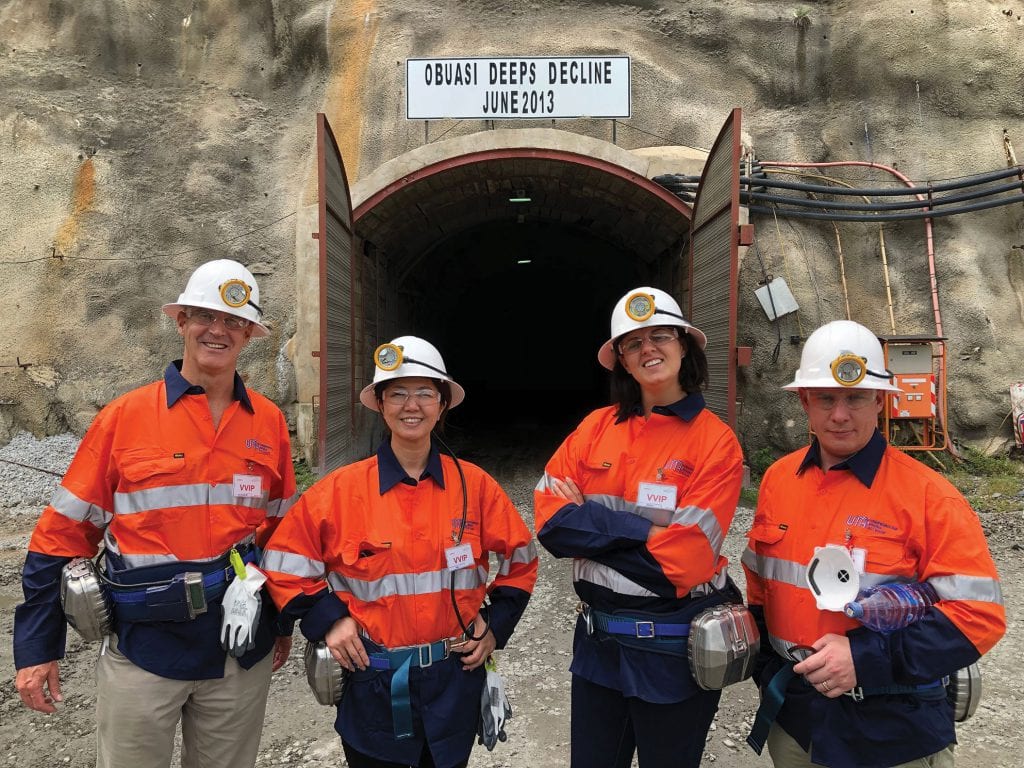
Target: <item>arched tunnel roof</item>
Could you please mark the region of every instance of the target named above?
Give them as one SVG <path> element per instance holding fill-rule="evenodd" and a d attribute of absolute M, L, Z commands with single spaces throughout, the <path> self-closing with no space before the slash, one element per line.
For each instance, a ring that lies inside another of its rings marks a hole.
<path fill-rule="evenodd" d="M 447 239 L 487 223 L 547 222 L 586 232 L 634 259 L 649 261 L 678 255 L 685 244 L 690 207 L 646 177 L 648 160 L 608 143 L 555 129 L 489 131 L 425 146 L 383 165 L 353 187 L 356 234 L 386 253 L 400 276 L 408 272 L 421 257 L 443 246 Z M 529 201 L 513 202 L 518 197 Z"/>

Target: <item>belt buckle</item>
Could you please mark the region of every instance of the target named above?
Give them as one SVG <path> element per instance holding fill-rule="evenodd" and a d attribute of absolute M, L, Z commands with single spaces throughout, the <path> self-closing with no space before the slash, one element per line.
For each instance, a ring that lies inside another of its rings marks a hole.
<path fill-rule="evenodd" d="M 858 702 L 864 700 L 865 696 L 864 697 L 863 687 L 858 686 L 846 692 L 846 695 L 849 695 L 853 700 Z"/>
<path fill-rule="evenodd" d="M 453 651 L 456 651 L 466 645 L 469 639 L 464 633 L 462 636 L 454 638 L 446 638 L 443 640 L 444 650 L 444 659 L 447 659 Z"/>
<path fill-rule="evenodd" d="M 432 665 L 433 661 L 432 652 L 432 644 L 425 644 L 417 647 L 417 651 L 419 658 L 419 666 L 422 668 L 426 668 Z M 424 651 L 426 656 L 426 662 L 424 662 Z"/>
<path fill-rule="evenodd" d="M 655 638 L 655 621 L 636 621 L 635 626 L 636 638 L 641 639 L 651 639 Z"/>
<path fill-rule="evenodd" d="M 594 631 L 594 627 L 592 613 L 588 605 L 580 600 L 576 607 L 576 611 L 584 620 L 586 634 L 589 636 L 593 635 Z"/>

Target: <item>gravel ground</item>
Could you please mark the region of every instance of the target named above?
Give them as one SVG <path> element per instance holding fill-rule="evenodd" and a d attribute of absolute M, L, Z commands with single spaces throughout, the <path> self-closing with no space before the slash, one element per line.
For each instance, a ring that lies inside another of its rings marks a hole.
<path fill-rule="evenodd" d="M 472 768 L 527 766 L 550 768 L 567 765 L 569 733 L 569 665 L 575 601 L 567 562 L 556 561 L 542 551 L 540 574 L 535 594 L 508 648 L 498 656 L 516 714 L 508 726 L 509 740 L 490 753 L 478 747 L 470 763 Z M 1024 510 L 981 515 L 1000 572 L 1009 616 L 1009 634 L 982 660 L 985 694 L 977 715 L 959 729 L 958 765 L 962 768 L 1019 768 L 1024 742 L 1019 722 L 1024 685 L 1020 620 L 1024 577 L 1021 559 Z M 66 701 L 57 715 L 48 717 L 23 709 L 11 682 L 0 687 L 0 765 L 40 768 L 94 765 L 93 660 L 98 648 L 70 632 L 68 654 L 61 671 Z M 58 477 L 7 463 L 11 461 L 60 473 L 67 465 L 78 441 L 68 435 L 40 440 L 21 434 L 0 450 L 0 591 L 0 633 L 10 637 L 14 604 L 20 601 L 20 569 L 31 530 Z M 305 683 L 301 660 L 301 641 L 292 657 L 274 677 L 258 766 L 334 767 L 345 764 L 333 725 L 332 709 L 316 705 Z M 771 765 L 767 757 L 757 758 L 744 742 L 758 700 L 752 685 L 745 683 L 727 689 L 707 744 L 704 762 L 730 768 L 749 768 Z M 526 519 L 532 525 L 532 491 L 544 459 L 512 455 L 506 450 L 468 456 L 486 468 L 501 482 Z M 724 548 L 731 561 L 737 564 L 753 512 L 741 508 Z M 14 677 L 10 641 L 0 645 L 0 666 L 9 681 Z M 741 569 L 736 565 L 733 575 L 742 578 Z"/>

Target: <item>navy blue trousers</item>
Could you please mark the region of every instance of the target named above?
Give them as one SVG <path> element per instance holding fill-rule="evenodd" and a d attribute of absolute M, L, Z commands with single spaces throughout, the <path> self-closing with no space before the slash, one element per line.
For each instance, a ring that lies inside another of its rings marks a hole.
<path fill-rule="evenodd" d="M 633 697 L 626 698 L 618 691 L 595 684 L 575 674 L 572 679 L 571 754 L 571 768 L 629 768 L 635 751 L 640 768 L 698 768 L 703 752 L 706 736 L 718 707 L 721 691 L 701 691 L 682 702 L 670 704 L 652 704 Z"/>
<path fill-rule="evenodd" d="M 352 768 L 411 768 L 400 763 L 382 761 L 361 753 L 342 739 L 342 744 L 348 765 Z M 435 768 L 435 764 L 429 749 L 429 745 L 424 744 L 424 749 L 416 768 Z M 461 764 L 460 768 L 466 768 L 468 761 Z"/>

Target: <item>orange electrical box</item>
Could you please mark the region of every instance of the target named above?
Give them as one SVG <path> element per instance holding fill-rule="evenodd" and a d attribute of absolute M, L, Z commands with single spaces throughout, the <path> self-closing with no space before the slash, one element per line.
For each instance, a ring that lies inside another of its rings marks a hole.
<path fill-rule="evenodd" d="M 886 393 L 885 407 L 880 415 L 880 429 L 890 444 L 905 451 L 929 451 L 948 450 L 956 455 L 946 431 L 946 359 L 945 338 L 935 336 L 880 336 L 888 370 L 893 376 L 893 382 L 899 391 Z"/>
<path fill-rule="evenodd" d="M 894 419 L 933 419 L 936 415 L 936 397 L 935 380 L 933 374 L 909 373 L 895 373 L 894 378 L 894 384 L 902 391 L 890 393 L 889 418 Z"/>

